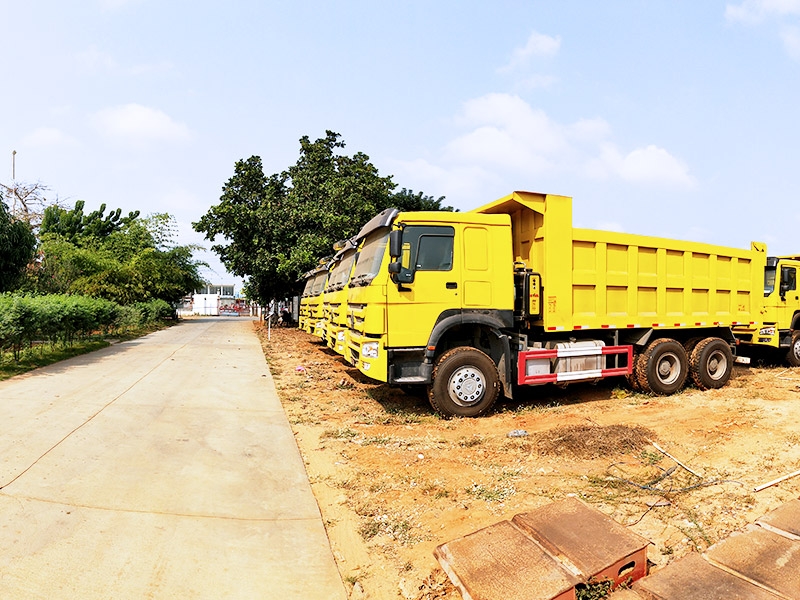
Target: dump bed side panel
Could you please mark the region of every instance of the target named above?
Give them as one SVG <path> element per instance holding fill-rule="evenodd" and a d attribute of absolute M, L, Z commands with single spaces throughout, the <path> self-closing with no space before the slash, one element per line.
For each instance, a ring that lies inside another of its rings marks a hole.
<path fill-rule="evenodd" d="M 745 250 L 712 245 L 628 234 L 580 229 L 572 229 L 571 276 L 571 291 L 572 309 L 571 321 L 555 321 L 546 325 L 569 328 L 638 327 L 706 327 L 756 322 L 759 318 L 763 285 L 764 254 L 754 250 Z"/>
<path fill-rule="evenodd" d="M 760 319 L 763 291 L 763 275 L 766 258 L 763 245 L 754 244 L 749 250 L 631 234 L 572 228 L 572 198 L 526 192 L 515 192 L 474 212 L 510 214 L 512 222 L 514 260 L 542 275 L 543 319 L 536 323 L 549 331 L 646 327 L 664 328 L 729 326 L 736 323 L 757 323 Z"/>

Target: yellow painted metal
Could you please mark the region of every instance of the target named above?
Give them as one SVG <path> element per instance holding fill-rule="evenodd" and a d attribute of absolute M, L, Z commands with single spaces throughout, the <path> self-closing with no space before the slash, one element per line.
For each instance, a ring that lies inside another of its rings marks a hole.
<path fill-rule="evenodd" d="M 329 265 L 330 273 L 324 292 L 323 309 L 323 319 L 325 323 L 325 339 L 328 346 L 339 354 L 344 356 L 346 345 L 344 340 L 347 327 L 347 298 L 350 278 L 353 270 L 357 249 L 352 245 L 342 253 Z"/>
<path fill-rule="evenodd" d="M 761 319 L 763 273 L 766 259 L 764 244 L 753 243 L 748 250 L 632 234 L 573 228 L 571 197 L 524 192 L 515 192 L 472 212 L 510 215 L 513 235 L 513 258 L 542 276 L 543 319 L 537 323 L 549 331 L 643 327 L 666 328 L 729 326 L 738 323 L 754 323 Z"/>
<path fill-rule="evenodd" d="M 327 278 L 328 272 L 327 268 L 317 268 L 309 276 L 304 293 L 300 300 L 299 321 L 300 328 L 308 333 L 324 338 L 324 326 L 323 316 L 324 289 Z"/>
<path fill-rule="evenodd" d="M 452 228 L 454 237 L 453 260 L 449 270 L 417 270 L 413 284 L 398 286 L 390 282 L 386 289 L 388 344 L 392 347 L 423 347 L 427 345 L 436 322 L 445 311 L 478 310 L 513 310 L 514 294 L 512 272 L 510 221 L 507 215 L 485 215 L 473 213 L 422 212 L 399 213 L 395 223 L 396 227 L 437 226 Z"/>

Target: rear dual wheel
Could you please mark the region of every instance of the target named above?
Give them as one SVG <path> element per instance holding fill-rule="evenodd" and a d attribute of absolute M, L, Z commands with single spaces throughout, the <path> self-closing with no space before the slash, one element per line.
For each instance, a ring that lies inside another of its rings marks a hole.
<path fill-rule="evenodd" d="M 676 392 L 684 385 L 688 372 L 688 359 L 684 347 L 678 342 L 672 339 L 662 338 L 653 341 L 647 347 L 634 361 L 633 374 L 641 391 L 662 395 L 668 395 Z"/>
<path fill-rule="evenodd" d="M 689 370 L 692 380 L 696 387 L 702 390 L 722 388 L 729 380 L 732 372 L 733 362 L 733 355 L 729 344 L 720 338 L 714 337 L 703 339 L 696 344 L 689 355 Z"/>

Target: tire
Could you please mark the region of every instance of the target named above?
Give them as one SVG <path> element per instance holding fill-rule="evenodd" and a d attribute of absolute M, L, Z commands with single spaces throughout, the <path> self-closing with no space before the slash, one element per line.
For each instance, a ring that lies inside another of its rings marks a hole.
<path fill-rule="evenodd" d="M 733 363 L 733 355 L 729 345 L 722 339 L 715 337 L 703 339 L 694 346 L 689 358 L 689 372 L 692 380 L 696 387 L 702 390 L 721 388 L 728 382 L 732 373 Z"/>
<path fill-rule="evenodd" d="M 625 377 L 628 383 L 630 388 L 634 391 L 640 393 L 645 391 L 639 381 L 639 378 L 637 374 L 637 364 L 642 354 L 634 352 L 632 363 L 632 370 L 630 374 Z"/>
<path fill-rule="evenodd" d="M 456 417 L 475 417 L 483 415 L 490 410 L 499 395 L 500 387 L 499 375 L 495 364 L 489 356 L 479 350 L 469 347 L 459 347 L 449 350 L 440 356 L 434 367 L 431 384 L 428 389 L 428 399 L 433 409 L 445 418 Z"/>
<path fill-rule="evenodd" d="M 687 357 L 691 357 L 692 352 L 698 343 L 706 338 L 698 337 L 693 337 L 683 344 L 686 351 Z"/>
<path fill-rule="evenodd" d="M 787 353 L 786 358 L 790 366 L 795 367 L 800 366 L 800 330 L 793 333 L 790 347 Z"/>
<path fill-rule="evenodd" d="M 682 388 L 685 383 L 688 372 L 688 361 L 684 347 L 674 339 L 662 338 L 650 343 L 635 364 L 635 370 L 638 380 L 644 391 L 660 395 L 668 395 L 676 392 Z"/>

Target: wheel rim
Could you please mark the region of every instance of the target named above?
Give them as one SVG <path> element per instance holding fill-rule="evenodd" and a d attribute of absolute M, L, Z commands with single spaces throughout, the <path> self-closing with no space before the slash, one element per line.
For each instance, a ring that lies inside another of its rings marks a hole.
<path fill-rule="evenodd" d="M 800 338 L 799 338 L 794 341 L 792 348 L 795 359 L 799 360 L 800 362 Z"/>
<path fill-rule="evenodd" d="M 716 350 L 710 354 L 707 363 L 707 373 L 712 380 L 718 381 L 724 377 L 728 368 L 728 361 L 724 352 L 720 350 Z"/>
<path fill-rule="evenodd" d="M 674 353 L 669 352 L 661 356 L 657 363 L 656 374 L 660 382 L 665 385 L 670 385 L 678 381 L 681 375 L 681 365 L 679 357 Z"/>
<path fill-rule="evenodd" d="M 456 370 L 452 375 L 448 383 L 448 389 L 449 395 L 453 402 L 459 406 L 466 407 L 472 406 L 480 402 L 484 395 L 485 391 L 485 382 L 483 374 L 480 370 L 470 366 L 465 366 Z"/>

